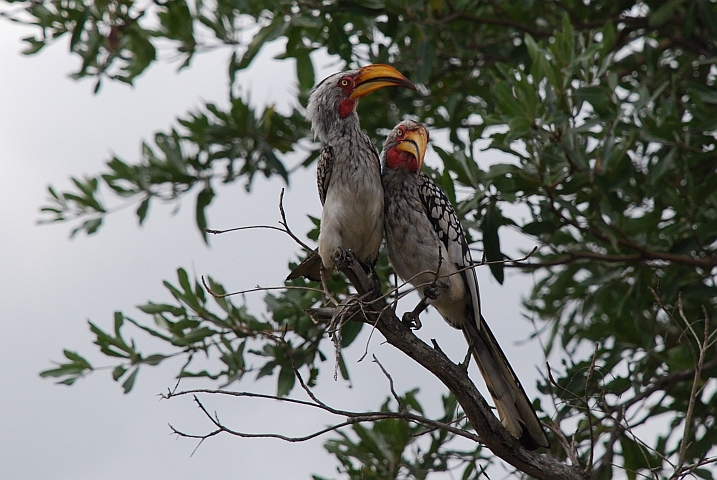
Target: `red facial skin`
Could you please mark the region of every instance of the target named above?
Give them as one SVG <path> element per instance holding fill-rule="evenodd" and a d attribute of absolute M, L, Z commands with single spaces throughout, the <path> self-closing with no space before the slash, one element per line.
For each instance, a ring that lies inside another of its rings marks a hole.
<path fill-rule="evenodd" d="M 395 148 L 390 148 L 387 153 L 387 164 L 390 169 L 404 168 L 411 172 L 416 172 L 418 169 L 418 163 L 414 155 L 408 152 L 400 151 Z"/>
<path fill-rule="evenodd" d="M 339 105 L 339 114 L 341 118 L 344 118 L 351 114 L 355 109 L 356 104 L 356 100 L 349 98 L 355 86 L 354 78 L 346 76 L 340 79 L 338 85 L 343 91 L 347 98 L 341 101 Z"/>
<path fill-rule="evenodd" d="M 394 146 L 387 151 L 386 159 L 388 168 L 394 169 L 399 168 L 404 168 L 411 172 L 416 172 L 419 168 L 418 161 L 414 155 L 405 151 L 399 150 Z M 406 134 L 405 127 L 401 126 L 396 138 L 398 143 L 400 143 L 405 135 Z"/>

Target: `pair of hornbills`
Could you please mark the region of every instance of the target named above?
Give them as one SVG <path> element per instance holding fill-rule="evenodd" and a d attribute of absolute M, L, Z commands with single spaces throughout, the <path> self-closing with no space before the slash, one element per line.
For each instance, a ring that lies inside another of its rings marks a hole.
<path fill-rule="evenodd" d="M 524 447 L 532 450 L 549 446 L 549 441 L 527 395 L 481 314 L 478 284 L 469 248 L 460 222 L 446 195 L 421 170 L 429 138 L 426 128 L 419 123 L 409 120 L 402 121 L 389 133 L 380 156 L 367 135 L 361 130 L 356 108 L 359 99 L 381 88 L 395 86 L 417 90 L 413 83 L 391 66 L 377 64 L 329 76 L 314 88 L 308 101 L 307 114 L 314 136 L 324 143 L 317 166 L 318 191 L 323 208 L 317 251 L 295 269 L 288 279 L 304 276 L 314 280 L 326 280 L 334 268 L 332 256 L 339 247 L 352 250 L 357 259 L 369 270 L 373 270 L 385 232 L 389 259 L 396 273 L 417 288 L 424 304 L 433 305 L 451 326 L 463 331 L 498 411 L 502 424 Z M 416 315 L 413 320 L 420 326 Z"/>

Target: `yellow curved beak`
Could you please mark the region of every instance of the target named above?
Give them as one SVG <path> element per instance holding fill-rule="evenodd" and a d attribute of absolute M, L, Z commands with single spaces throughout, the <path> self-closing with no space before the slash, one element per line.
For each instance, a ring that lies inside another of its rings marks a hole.
<path fill-rule="evenodd" d="M 428 133 L 425 127 L 421 126 L 407 132 L 402 140 L 396 148 L 399 150 L 411 153 L 416 158 L 418 165 L 418 170 L 421 171 L 428 143 Z"/>
<path fill-rule="evenodd" d="M 379 89 L 391 86 L 395 86 L 417 90 L 416 86 L 407 78 L 391 66 L 383 64 L 371 64 L 360 69 L 358 74 L 355 78 L 355 86 L 350 96 L 352 100 L 361 98 Z"/>

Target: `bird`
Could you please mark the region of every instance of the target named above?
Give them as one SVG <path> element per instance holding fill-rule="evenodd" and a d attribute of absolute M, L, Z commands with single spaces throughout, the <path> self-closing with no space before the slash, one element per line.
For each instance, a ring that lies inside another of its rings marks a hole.
<path fill-rule="evenodd" d="M 448 198 L 427 175 L 421 172 L 429 139 L 428 131 L 421 123 L 405 119 L 389 133 L 381 152 L 385 234 L 389 260 L 397 275 L 418 289 L 421 301 L 415 310 L 404 315 L 404 321 L 415 322 L 414 327 L 420 329 L 419 313 L 428 305 L 433 305 L 451 327 L 462 330 L 494 402 L 503 426 L 527 449 L 548 448 L 550 444 L 536 413 L 521 384 L 481 313 L 478 283 L 467 241 L 457 215 Z"/>
<path fill-rule="evenodd" d="M 412 82 L 392 66 L 381 64 L 371 64 L 358 69 L 333 74 L 316 85 L 310 95 L 307 107 L 307 119 L 310 123 L 314 138 L 325 144 L 320 153 L 317 166 L 317 184 L 319 197 L 323 207 L 317 249 L 292 271 L 286 280 L 292 280 L 302 276 L 324 283 L 334 269 L 333 253 L 340 247 L 351 250 L 368 273 L 373 267 L 377 259 L 383 236 L 383 193 L 381 185 L 379 155 L 367 134 L 362 131 L 356 109 L 359 99 L 381 88 L 394 86 L 418 90 Z"/>

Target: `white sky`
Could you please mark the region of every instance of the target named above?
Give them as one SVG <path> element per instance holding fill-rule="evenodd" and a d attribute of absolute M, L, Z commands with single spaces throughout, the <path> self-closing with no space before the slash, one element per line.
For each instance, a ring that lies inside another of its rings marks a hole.
<path fill-rule="evenodd" d="M 159 402 L 157 395 L 172 386 L 179 363 L 141 370 L 134 391 L 126 396 L 107 370 L 98 372 L 68 388 L 39 378 L 38 372 L 51 367 L 51 360 L 60 360 L 63 347 L 78 351 L 97 365 L 110 365 L 93 344 L 86 319 L 111 330 L 113 311 L 120 310 L 138 320 L 143 316 L 134 306 L 149 301 L 172 301 L 161 284 L 164 279 L 174 282 L 176 268 L 182 266 L 195 275 L 212 275 L 230 290 L 282 284 L 287 262 L 298 250 L 291 240 L 276 232 L 256 231 L 228 234 L 212 239 L 212 248 L 205 247 L 193 223 L 194 198 L 188 199 L 175 217 L 171 207 L 152 204 L 144 228 L 138 228 L 133 208 L 111 215 L 97 235 L 69 240 L 70 224 L 36 226 L 40 206 L 45 203 L 47 184 L 66 190 L 69 176 L 100 173 L 112 152 L 133 163 L 137 158 L 141 141 L 174 125 L 174 118 L 209 101 L 224 104 L 227 97 L 226 52 L 198 55 L 190 68 L 177 75 L 175 65 L 155 65 L 131 87 L 105 82 L 99 95 L 92 95 L 92 82 L 74 82 L 66 76 L 77 68 L 78 60 L 67 54 L 67 39 L 35 57 L 22 57 L 20 39 L 32 32 L 2 20 L 0 30 L 0 220 L 0 289 L 3 301 L 0 316 L 0 399 L 0 471 L 4 479 L 56 479 L 89 480 L 174 478 L 308 479 L 312 473 L 335 478 L 335 462 L 321 447 L 330 435 L 301 444 L 218 436 L 206 441 L 191 458 L 196 442 L 171 436 L 168 423 L 197 434 L 212 428 L 188 397 Z M 520 297 L 529 290 L 533 280 L 509 272 L 503 287 L 496 284 L 485 267 L 479 270 L 485 315 L 531 397 L 535 395 L 534 379 L 542 358 L 537 344 L 515 346 L 530 334 L 530 325 L 520 317 Z M 230 426 L 238 430 L 304 435 L 340 419 L 280 406 L 275 402 L 206 398 L 206 404 Z M 339 408 L 369 410 L 378 408 L 390 392 L 377 366 L 368 361 L 358 364 L 367 335 L 345 352 L 353 375 L 352 387 L 332 380 L 332 362 L 325 364 L 317 392 L 324 401 Z M 221 189 L 208 213 L 212 229 L 277 222 L 277 202 L 282 181 L 257 179 L 252 196 L 239 183 Z M 295 81 L 293 61 L 270 61 L 271 52 L 265 52 L 254 67 L 239 78 L 255 102 L 289 102 Z M 443 386 L 375 336 L 369 347 L 394 377 L 399 394 L 420 384 L 422 403 L 436 414 Z M 320 215 L 313 168 L 295 175 L 285 201 L 290 222 L 298 234 L 309 230 L 306 214 Z M 418 335 L 427 341 L 433 337 L 456 358 L 463 358 L 465 344 L 459 332 L 449 329 L 434 311 Z M 257 383 L 250 378 L 230 388 L 274 393 L 275 378 Z M 261 296 L 248 297 L 254 311 L 261 306 Z M 215 385 L 186 381 L 185 388 Z M 328 341 L 324 350 L 330 357 L 333 352 Z M 150 343 L 139 333 L 140 345 Z M 316 78 L 334 71 L 324 70 Z"/>

